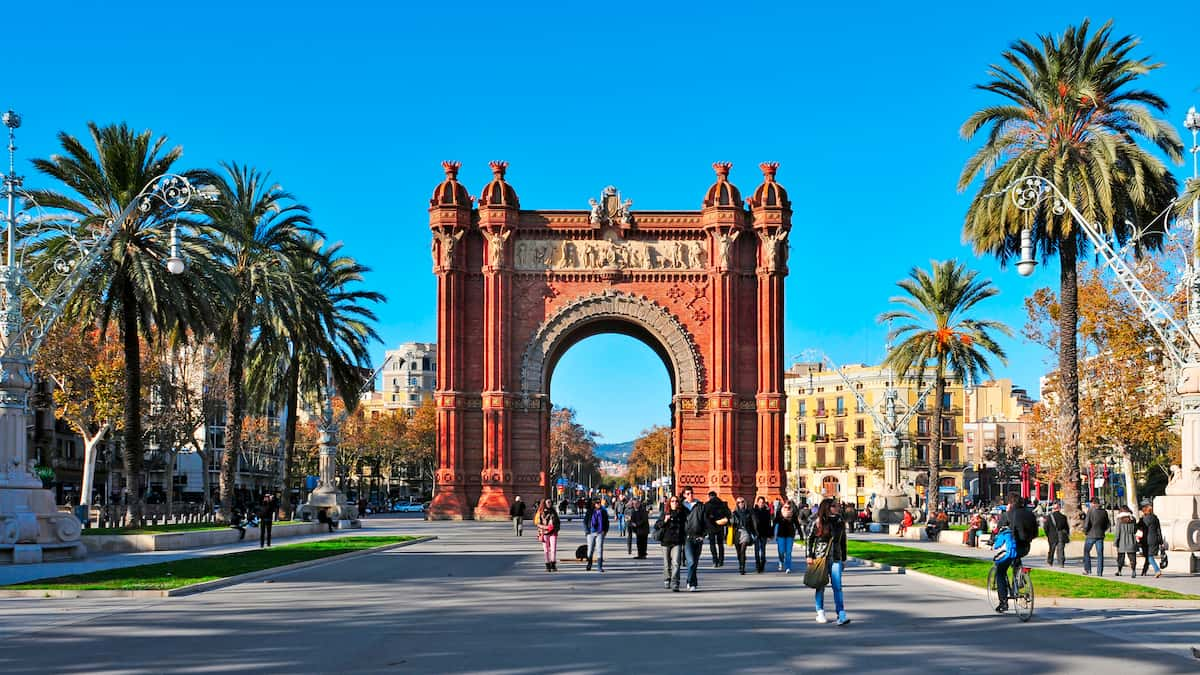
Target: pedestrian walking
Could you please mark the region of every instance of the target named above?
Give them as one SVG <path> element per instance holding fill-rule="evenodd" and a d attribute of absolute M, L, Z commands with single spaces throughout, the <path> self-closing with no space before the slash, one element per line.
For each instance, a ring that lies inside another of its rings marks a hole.
<path fill-rule="evenodd" d="M 738 496 L 735 500 L 735 508 L 730 516 L 730 523 L 734 530 L 733 535 L 733 540 L 738 562 L 739 574 L 746 574 L 747 550 L 754 542 L 757 535 L 757 530 L 751 509 L 747 507 L 745 498 Z"/>
<path fill-rule="evenodd" d="M 755 537 L 753 541 L 756 573 L 763 573 L 766 565 L 766 546 L 773 533 L 772 517 L 767 500 L 762 496 L 758 496 L 752 511 L 753 522 L 755 530 Z"/>
<path fill-rule="evenodd" d="M 730 510 L 726 502 L 720 499 L 715 491 L 711 491 L 707 494 L 709 498 L 705 505 L 705 513 L 707 524 L 707 537 L 714 568 L 723 567 L 725 550 L 726 530 L 729 523 Z"/>
<path fill-rule="evenodd" d="M 705 515 L 705 505 L 695 498 L 693 488 L 687 487 L 684 491 L 683 507 L 688 511 L 684 527 L 685 534 L 684 549 L 684 554 L 687 567 L 687 585 L 689 592 L 699 591 L 698 574 L 698 562 L 704 539 L 707 534 L 707 519 Z"/>
<path fill-rule="evenodd" d="M 512 520 L 514 528 L 514 532 L 516 536 L 523 536 L 523 521 L 525 517 L 526 505 L 518 494 L 510 507 L 510 516 Z"/>
<path fill-rule="evenodd" d="M 603 546 L 610 527 L 610 522 L 607 510 L 602 503 L 601 498 L 597 497 L 592 501 L 592 509 L 585 519 L 585 529 L 587 541 L 587 571 L 591 570 L 595 561 L 599 572 L 603 573 L 604 569 Z"/>
<path fill-rule="evenodd" d="M 1061 511 L 1061 504 L 1055 502 L 1045 520 L 1044 529 L 1048 544 L 1047 561 L 1047 566 L 1053 566 L 1056 557 L 1059 567 L 1065 567 L 1065 548 L 1070 539 L 1070 527 L 1067 518 Z"/>
<path fill-rule="evenodd" d="M 266 493 L 262 500 L 259 514 L 260 544 L 260 548 L 271 546 L 272 530 L 272 525 L 277 507 L 277 503 L 272 493 Z"/>
<path fill-rule="evenodd" d="M 829 571 L 829 585 L 832 586 L 837 617 L 836 622 L 837 626 L 844 626 L 850 623 L 845 610 L 842 578 L 844 565 L 846 558 L 846 542 L 845 521 L 839 512 L 840 508 L 836 500 L 827 498 L 820 503 L 811 534 L 807 537 L 806 548 L 806 563 L 810 566 L 814 565 L 818 559 L 824 558 Z M 815 589 L 815 597 L 816 623 L 828 623 L 824 607 L 824 586 Z"/>
<path fill-rule="evenodd" d="M 1128 506 L 1122 506 L 1117 513 L 1114 531 L 1114 543 L 1117 554 L 1117 567 L 1116 576 L 1122 576 L 1124 564 L 1128 560 L 1131 578 L 1137 578 L 1136 554 L 1138 549 L 1137 536 L 1137 523 L 1134 515 Z"/>
<path fill-rule="evenodd" d="M 790 503 L 784 503 L 774 519 L 774 533 L 776 541 L 779 564 L 778 571 L 787 574 L 792 573 L 792 557 L 795 538 L 800 526 L 798 519 Z M 842 527 L 844 532 L 844 521 Z"/>
<path fill-rule="evenodd" d="M 1095 549 L 1098 560 L 1096 569 L 1098 576 L 1103 576 L 1104 564 L 1104 545 L 1105 537 L 1110 527 L 1110 520 L 1106 510 L 1093 503 L 1088 509 L 1082 525 L 1085 536 L 1083 564 L 1085 575 L 1090 575 L 1092 571 L 1092 550 Z"/>
<path fill-rule="evenodd" d="M 1162 576 L 1161 568 L 1156 558 L 1165 548 L 1160 521 L 1153 511 L 1152 503 L 1146 500 L 1142 505 L 1142 515 L 1137 526 L 1142 535 L 1141 542 L 1141 552 L 1144 557 L 1141 572 L 1144 577 L 1150 567 L 1154 567 L 1156 579 Z"/>
<path fill-rule="evenodd" d="M 538 513 L 535 518 L 535 522 L 538 532 L 538 538 L 542 542 L 545 562 L 547 572 L 557 572 L 557 544 L 561 523 L 560 518 L 555 509 L 552 500 L 546 499 L 542 503 Z"/>
<path fill-rule="evenodd" d="M 613 507 L 618 529 L 618 536 L 626 536 L 626 525 L 627 503 L 624 494 L 615 500 Z"/>
<path fill-rule="evenodd" d="M 685 525 L 688 513 L 677 497 L 671 496 L 655 527 L 660 533 L 660 540 L 663 556 L 663 587 L 677 593 L 680 589 L 681 567 L 684 561 Z"/>
<path fill-rule="evenodd" d="M 636 559 L 645 559 L 647 555 L 647 549 L 650 526 L 648 513 L 642 501 L 636 498 L 630 501 L 626 509 L 627 525 L 631 538 L 635 539 L 637 551 Z"/>

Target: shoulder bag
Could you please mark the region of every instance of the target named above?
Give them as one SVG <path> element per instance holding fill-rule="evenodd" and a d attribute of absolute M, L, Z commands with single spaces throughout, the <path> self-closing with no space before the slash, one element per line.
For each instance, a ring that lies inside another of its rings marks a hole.
<path fill-rule="evenodd" d="M 824 553 L 807 566 L 803 581 L 806 586 L 816 589 L 822 589 L 829 584 L 830 578 L 829 559 L 829 555 L 833 550 L 836 544 L 835 536 L 831 536 L 828 544 Z"/>

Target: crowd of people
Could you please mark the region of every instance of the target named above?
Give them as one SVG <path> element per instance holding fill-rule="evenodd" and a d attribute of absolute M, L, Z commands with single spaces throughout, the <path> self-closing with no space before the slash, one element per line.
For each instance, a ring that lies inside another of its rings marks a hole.
<path fill-rule="evenodd" d="M 577 551 L 589 571 L 604 572 L 605 542 L 615 522 L 618 536 L 625 537 L 628 556 L 645 560 L 651 536 L 661 549 L 663 588 L 671 592 L 700 590 L 700 561 L 706 542 L 713 568 L 725 567 L 726 540 L 732 542 L 741 576 L 746 574 L 752 563 L 755 574 L 767 571 L 767 551 L 770 540 L 775 539 L 776 572 L 790 575 L 798 539 L 806 562 L 805 584 L 813 587 L 816 622 L 831 622 L 825 611 L 825 586 L 832 587 L 836 616 L 831 620 L 841 627 L 850 623 L 845 608 L 842 580 L 846 551 L 846 533 L 869 522 L 872 514 L 828 498 L 813 506 L 777 499 L 772 504 L 760 495 L 752 506 L 739 496 L 732 508 L 713 491 L 702 502 L 691 488 L 685 488 L 678 496 L 672 495 L 657 505 L 657 515 L 651 524 L 650 508 L 642 498 L 621 496 L 610 502 L 598 496 L 574 505 L 564 500 L 558 507 L 549 498 L 539 503 L 532 517 L 543 552 L 546 573 L 558 572 L 558 547 L 563 525 L 563 510 L 573 507 L 581 517 L 585 542 Z M 516 500 L 510 513 L 517 536 L 521 536 L 524 507 Z M 824 574 L 814 581 L 811 570 L 819 569 Z"/>

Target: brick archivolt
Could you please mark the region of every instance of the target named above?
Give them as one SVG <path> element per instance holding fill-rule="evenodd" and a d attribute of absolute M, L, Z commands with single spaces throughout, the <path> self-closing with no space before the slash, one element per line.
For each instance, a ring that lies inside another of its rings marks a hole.
<path fill-rule="evenodd" d="M 545 393 L 546 363 L 577 330 L 592 322 L 604 320 L 623 320 L 637 325 L 644 329 L 658 341 L 669 356 L 676 378 L 675 396 L 697 397 L 701 392 L 703 385 L 703 369 L 698 349 L 682 323 L 662 306 L 647 298 L 609 290 L 579 297 L 565 306 L 543 322 L 534 332 L 522 358 L 521 377 L 523 395 L 531 396 Z"/>

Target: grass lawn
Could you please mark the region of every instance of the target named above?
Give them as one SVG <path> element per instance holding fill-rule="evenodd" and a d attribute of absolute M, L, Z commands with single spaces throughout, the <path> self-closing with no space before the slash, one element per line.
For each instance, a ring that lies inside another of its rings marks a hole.
<path fill-rule="evenodd" d="M 137 528 L 88 528 L 81 531 L 82 536 L 119 535 L 162 534 L 166 533 L 200 531 L 208 531 L 229 529 L 229 526 L 210 523 L 181 523 L 177 524 L 168 524 Z M 303 521 L 275 521 L 274 526 L 295 524 Z"/>
<path fill-rule="evenodd" d="M 349 536 L 215 556 L 192 558 L 163 563 L 150 564 L 25 582 L 0 588 L 15 590 L 31 589 L 42 590 L 167 590 L 242 574 L 415 539 L 411 536 Z"/>
<path fill-rule="evenodd" d="M 957 524 L 948 526 L 948 530 L 953 531 L 966 531 L 969 527 L 964 524 Z M 1071 536 L 1071 541 L 1083 541 L 1085 538 L 1084 534 L 1080 532 L 1074 532 Z M 1114 542 L 1114 534 L 1110 532 L 1105 537 L 1106 542 Z M 1045 535 L 1044 529 L 1039 529 L 1039 537 L 1044 537 Z"/>
<path fill-rule="evenodd" d="M 931 551 L 887 544 L 851 540 L 847 542 L 848 555 L 908 569 L 983 588 L 985 584 L 988 571 L 993 565 L 989 560 L 943 554 Z M 1200 600 L 1200 596 L 1187 595 L 1163 589 L 1034 568 L 1031 573 L 1037 596 L 1046 597 L 1114 599 L 1167 599 Z"/>

